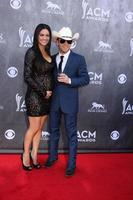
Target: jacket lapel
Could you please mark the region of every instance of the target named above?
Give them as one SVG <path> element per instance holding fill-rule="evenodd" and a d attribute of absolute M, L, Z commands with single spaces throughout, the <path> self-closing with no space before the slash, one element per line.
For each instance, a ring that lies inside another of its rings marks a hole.
<path fill-rule="evenodd" d="M 66 73 L 69 67 L 72 62 L 72 51 L 71 51 L 68 58 L 66 65 L 64 69 L 63 73 Z"/>

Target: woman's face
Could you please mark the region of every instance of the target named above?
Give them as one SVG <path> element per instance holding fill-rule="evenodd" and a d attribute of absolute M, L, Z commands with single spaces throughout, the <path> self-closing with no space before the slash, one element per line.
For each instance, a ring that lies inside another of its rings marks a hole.
<path fill-rule="evenodd" d="M 46 46 L 48 43 L 50 39 L 50 35 L 48 30 L 46 29 L 42 29 L 39 34 L 38 39 L 38 44 L 41 46 Z"/>

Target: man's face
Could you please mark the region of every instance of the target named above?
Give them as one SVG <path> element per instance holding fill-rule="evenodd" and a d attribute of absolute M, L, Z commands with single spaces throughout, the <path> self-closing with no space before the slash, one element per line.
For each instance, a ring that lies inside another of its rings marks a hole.
<path fill-rule="evenodd" d="M 64 54 L 68 52 L 70 49 L 72 42 L 72 40 L 68 40 L 60 39 L 61 38 L 57 39 L 57 43 L 60 53 Z"/>

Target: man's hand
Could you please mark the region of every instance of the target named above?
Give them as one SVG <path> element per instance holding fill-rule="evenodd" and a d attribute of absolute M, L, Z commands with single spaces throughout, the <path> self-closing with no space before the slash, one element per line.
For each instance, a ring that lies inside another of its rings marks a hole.
<path fill-rule="evenodd" d="M 71 80 L 66 74 L 62 73 L 58 75 L 58 81 L 63 83 L 70 84 L 71 84 Z"/>
<path fill-rule="evenodd" d="M 46 91 L 46 95 L 45 98 L 48 99 L 51 97 L 52 93 L 52 91 Z"/>

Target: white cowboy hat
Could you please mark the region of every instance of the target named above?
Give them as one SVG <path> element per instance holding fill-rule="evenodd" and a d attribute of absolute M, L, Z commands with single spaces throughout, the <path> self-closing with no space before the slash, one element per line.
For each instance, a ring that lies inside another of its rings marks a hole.
<path fill-rule="evenodd" d="M 79 36 L 79 33 L 72 34 L 72 32 L 70 28 L 68 27 L 63 27 L 59 32 L 55 31 L 52 32 L 52 36 L 54 41 L 56 41 L 58 37 L 59 38 L 66 40 L 78 40 Z"/>

